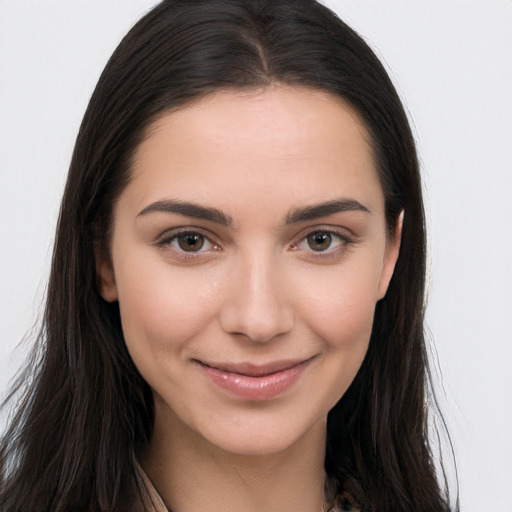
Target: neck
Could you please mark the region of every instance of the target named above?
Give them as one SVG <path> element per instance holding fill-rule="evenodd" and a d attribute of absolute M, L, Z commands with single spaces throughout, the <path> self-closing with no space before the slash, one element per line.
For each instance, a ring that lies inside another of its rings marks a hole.
<path fill-rule="evenodd" d="M 278 453 L 255 455 L 233 454 L 213 445 L 182 423 L 170 412 L 161 415 L 157 410 L 153 436 L 142 457 L 142 465 L 169 508 L 174 512 L 196 512 L 203 509 L 212 512 L 240 511 L 249 512 L 281 512 L 290 510 L 296 512 L 320 512 L 325 502 L 324 488 L 325 478 L 324 466 L 326 421 L 319 422 L 299 440 Z"/>

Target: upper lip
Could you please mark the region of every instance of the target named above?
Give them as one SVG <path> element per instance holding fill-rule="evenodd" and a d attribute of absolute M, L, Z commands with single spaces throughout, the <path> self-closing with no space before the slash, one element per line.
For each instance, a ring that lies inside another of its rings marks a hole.
<path fill-rule="evenodd" d="M 258 365 L 247 362 L 234 363 L 230 362 L 213 362 L 197 361 L 202 365 L 222 371 L 238 374 L 251 377 L 261 377 L 287 370 L 313 359 L 313 357 L 298 359 L 290 359 L 274 361 Z"/>

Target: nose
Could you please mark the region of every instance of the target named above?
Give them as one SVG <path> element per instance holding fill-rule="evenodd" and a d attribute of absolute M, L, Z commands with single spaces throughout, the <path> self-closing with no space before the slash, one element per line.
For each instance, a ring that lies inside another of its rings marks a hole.
<path fill-rule="evenodd" d="M 275 338 L 292 330 L 294 323 L 294 314 L 292 306 L 287 297 L 288 291 L 283 279 L 271 258 L 266 258 L 255 256 L 242 261 L 237 269 L 229 277 L 228 291 L 222 305 L 220 319 L 223 330 L 228 333 L 243 335 L 254 342 L 263 343 L 268 342 Z"/>

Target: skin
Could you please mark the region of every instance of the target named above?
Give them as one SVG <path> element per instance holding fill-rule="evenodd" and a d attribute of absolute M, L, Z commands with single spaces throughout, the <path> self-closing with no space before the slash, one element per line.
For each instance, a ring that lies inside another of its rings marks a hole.
<path fill-rule="evenodd" d="M 155 431 L 141 462 L 164 499 L 175 512 L 243 510 L 247 511 L 322 510 L 326 416 L 353 380 L 367 351 L 376 302 L 385 295 L 399 251 L 400 225 L 392 238 L 388 238 L 384 212 L 384 200 L 365 129 L 352 108 L 327 92 L 277 85 L 261 90 L 220 92 L 162 117 L 151 126 L 135 154 L 132 179 L 115 204 L 111 257 L 97 259 L 102 295 L 106 300 L 119 302 L 126 345 L 138 369 L 153 390 L 155 402 Z M 283 360 L 307 361 L 297 380 L 277 396 L 260 400 L 240 398 L 215 384 L 199 364 L 248 363 L 263 365 Z M 192 203 L 221 211 L 225 219 L 205 219 L 174 211 L 163 211 L 165 201 Z M 326 202 L 348 200 L 348 211 L 324 212 L 320 218 L 291 219 L 293 212 Z M 195 236 L 196 246 L 186 234 L 177 239 L 176 228 Z"/>

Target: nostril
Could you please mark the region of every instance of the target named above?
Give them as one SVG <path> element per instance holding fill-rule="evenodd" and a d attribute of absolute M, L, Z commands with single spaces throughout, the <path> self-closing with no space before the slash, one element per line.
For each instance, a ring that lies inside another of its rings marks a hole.
<path fill-rule="evenodd" d="M 220 319 L 223 330 L 228 333 L 242 335 L 255 342 L 265 343 L 284 333 L 288 332 L 293 328 L 294 318 L 292 303 L 285 288 L 281 286 L 279 273 L 275 262 L 267 251 L 261 250 L 257 251 L 253 250 L 239 261 L 240 265 L 232 274 L 221 309 Z"/>
<path fill-rule="evenodd" d="M 294 322 L 293 310 L 285 303 L 268 305 L 256 304 L 246 301 L 236 301 L 225 305 L 221 314 L 221 326 L 226 333 L 242 335 L 255 342 L 267 342 L 278 336 L 286 333 L 292 330 Z"/>

